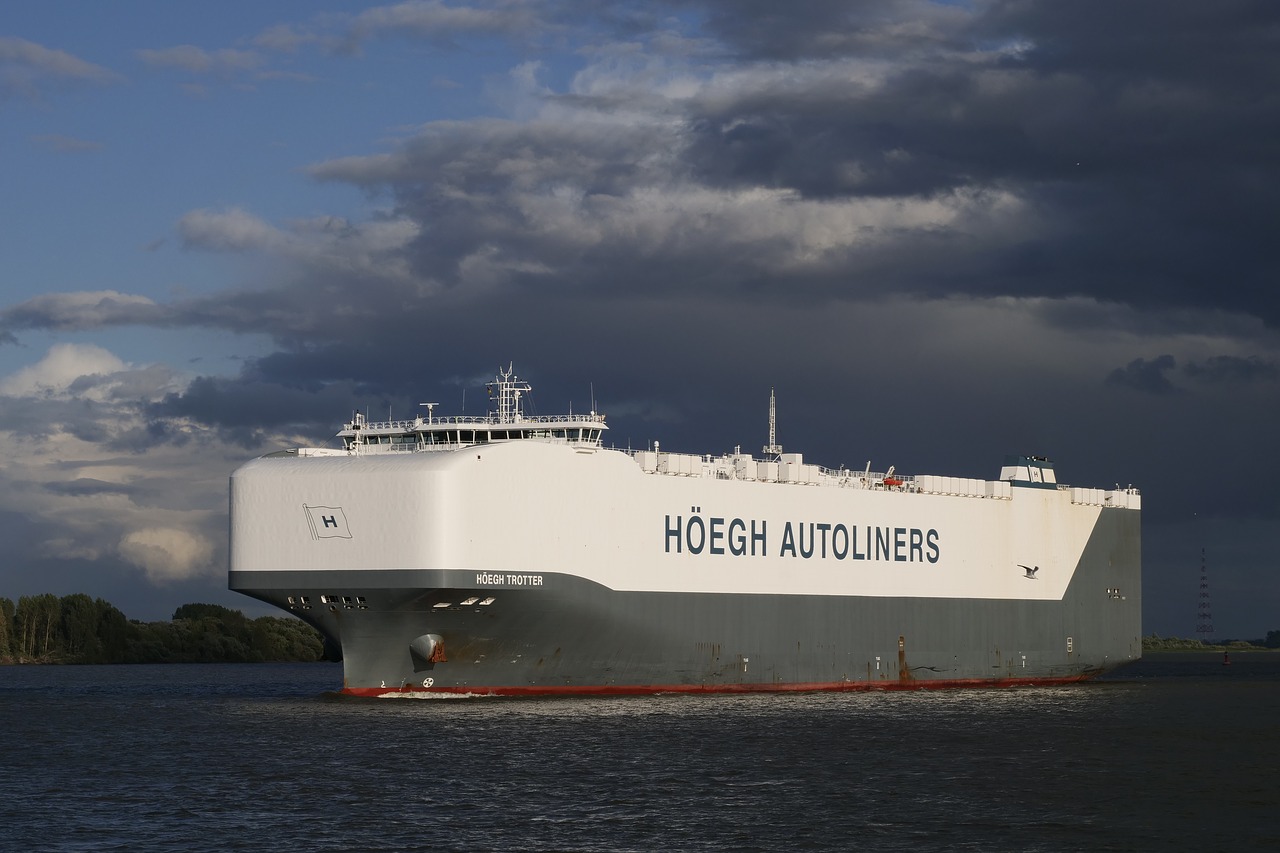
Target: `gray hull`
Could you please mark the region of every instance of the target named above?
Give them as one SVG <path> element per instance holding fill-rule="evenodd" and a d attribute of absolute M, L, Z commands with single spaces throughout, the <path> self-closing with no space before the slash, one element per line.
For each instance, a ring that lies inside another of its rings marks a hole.
<path fill-rule="evenodd" d="M 1082 680 L 1138 658 L 1141 652 L 1140 529 L 1137 512 L 1102 512 L 1062 600 L 619 592 L 547 566 L 537 586 L 523 586 L 518 575 L 505 585 L 465 570 L 231 571 L 229 587 L 292 612 L 316 626 L 343 649 L 345 692 L 361 695 L 398 693 L 491 694 L 558 694 L 893 689 L 1009 685 Z M 427 656 L 421 638 L 435 640 Z"/>

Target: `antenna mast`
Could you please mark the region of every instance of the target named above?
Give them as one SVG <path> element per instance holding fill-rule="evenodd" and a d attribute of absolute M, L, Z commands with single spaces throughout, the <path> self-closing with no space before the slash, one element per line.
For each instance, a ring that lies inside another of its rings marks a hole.
<path fill-rule="evenodd" d="M 782 447 L 776 441 L 776 402 L 774 389 L 771 385 L 769 409 L 769 443 L 763 449 L 763 453 L 767 456 L 777 457 L 781 455 L 782 451 Z"/>
<path fill-rule="evenodd" d="M 1197 619 L 1196 632 L 1202 635 L 1204 641 L 1208 641 L 1210 636 L 1214 631 L 1209 590 L 1209 585 L 1205 553 L 1205 548 L 1201 550 L 1201 571 L 1199 601 Z"/>
<path fill-rule="evenodd" d="M 497 391 L 498 402 L 497 423 L 508 424 L 520 421 L 523 415 L 521 398 L 531 390 L 531 385 L 515 377 L 513 365 L 509 365 L 508 370 L 504 371 L 499 368 L 499 376 L 486 385 L 491 399 Z"/>

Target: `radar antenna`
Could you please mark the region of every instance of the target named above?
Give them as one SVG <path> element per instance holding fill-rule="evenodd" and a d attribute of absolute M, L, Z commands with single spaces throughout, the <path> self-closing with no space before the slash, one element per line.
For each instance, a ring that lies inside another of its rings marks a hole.
<path fill-rule="evenodd" d="M 531 386 L 515 376 L 513 364 L 505 371 L 499 368 L 498 376 L 486 385 L 490 399 L 494 397 L 496 390 L 498 407 L 496 414 L 496 422 L 504 424 L 516 423 L 523 418 L 522 397 L 531 391 Z"/>
<path fill-rule="evenodd" d="M 764 456 L 778 458 L 782 453 L 782 447 L 776 441 L 776 401 L 773 387 L 771 387 L 769 409 L 769 443 L 763 449 Z"/>

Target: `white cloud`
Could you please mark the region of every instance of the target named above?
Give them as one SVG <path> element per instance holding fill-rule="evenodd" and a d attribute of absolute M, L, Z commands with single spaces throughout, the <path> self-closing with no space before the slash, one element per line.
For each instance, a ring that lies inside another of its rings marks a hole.
<path fill-rule="evenodd" d="M 115 83 L 122 79 L 118 74 L 100 66 L 90 63 L 64 51 L 48 48 L 42 45 L 16 37 L 0 36 L 0 98 L 7 94 L 28 97 L 36 97 L 42 85 L 53 83 L 80 82 L 99 84 Z"/>
<path fill-rule="evenodd" d="M 215 211 L 200 209 L 185 214 L 178 225 L 185 245 L 216 251 L 239 252 L 257 252 L 269 257 L 281 258 L 300 265 L 311 276 L 328 276 L 340 271 L 359 275 L 369 280 L 408 281 L 410 273 L 399 251 L 419 235 L 420 226 L 404 217 L 379 218 L 360 224 L 353 224 L 339 217 L 330 216 L 295 220 L 286 228 L 279 228 L 241 209 Z"/>
<path fill-rule="evenodd" d="M 262 31 L 251 40 L 253 44 L 264 49 L 290 54 L 295 53 L 304 46 L 318 41 L 319 37 L 312 33 L 291 24 L 280 24 Z"/>
<path fill-rule="evenodd" d="M 193 210 L 184 215 L 179 222 L 179 230 L 186 244 L 221 251 L 243 251 L 263 249 L 281 246 L 288 241 L 288 235 L 261 219 L 241 209 L 233 208 L 223 211 L 214 211 L 206 209 Z"/>
<path fill-rule="evenodd" d="M 377 35 L 397 34 L 417 37 L 436 38 L 457 34 L 478 33 L 519 34 L 528 32 L 540 26 L 534 9 L 523 3 L 507 4 L 499 8 L 487 9 L 462 6 L 448 6 L 435 0 L 411 0 L 398 4 L 371 8 L 361 13 L 352 20 L 351 33 L 356 38 Z"/>
<path fill-rule="evenodd" d="M 0 379 L 0 443 L 8 449 L 0 459 L 0 513 L 29 519 L 34 533 L 28 541 L 18 543 L 16 556 L 91 561 L 118 556 L 137 566 L 155 583 L 218 573 L 224 566 L 227 476 L 247 455 L 243 448 L 222 442 L 214 430 L 177 417 L 156 422 L 150 404 L 186 387 L 179 374 L 166 365 L 133 366 L 99 345 L 63 343 L 55 345 L 36 363 Z"/>
<path fill-rule="evenodd" d="M 73 385 L 79 380 L 89 377 L 105 377 L 127 370 L 128 365 L 106 349 L 92 344 L 77 344 L 65 343 L 54 345 L 38 363 L 21 369 L 0 381 L 0 395 L 13 397 L 62 396 L 69 394 Z"/>
<path fill-rule="evenodd" d="M 150 580 L 157 582 L 186 579 L 208 571 L 210 559 L 214 551 L 212 543 L 204 536 L 180 529 L 164 527 L 148 527 L 127 533 L 119 542 L 119 552 L 126 559 L 143 569 Z"/>
<path fill-rule="evenodd" d="M 174 68 L 197 74 L 226 73 L 242 72 L 255 70 L 263 64 L 263 59 L 259 54 L 249 51 L 226 49 L 210 51 L 190 44 L 161 49 L 144 49 L 137 51 L 137 55 L 148 65 L 161 68 Z"/>

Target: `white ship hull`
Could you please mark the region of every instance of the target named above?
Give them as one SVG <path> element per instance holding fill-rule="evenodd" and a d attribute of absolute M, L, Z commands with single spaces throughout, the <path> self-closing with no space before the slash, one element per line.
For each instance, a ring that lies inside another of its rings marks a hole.
<path fill-rule="evenodd" d="M 1065 681 L 1088 677 L 1141 655 L 1139 498 L 1133 490 L 1081 490 L 1027 480 L 973 481 L 918 476 L 904 487 L 857 473 L 820 471 L 792 456 L 780 464 L 586 448 L 563 442 L 524 440 L 478 444 L 442 452 L 291 454 L 254 459 L 231 477 L 231 587 L 297 613 L 342 646 L 348 693 L 519 693 L 886 688 Z"/>

